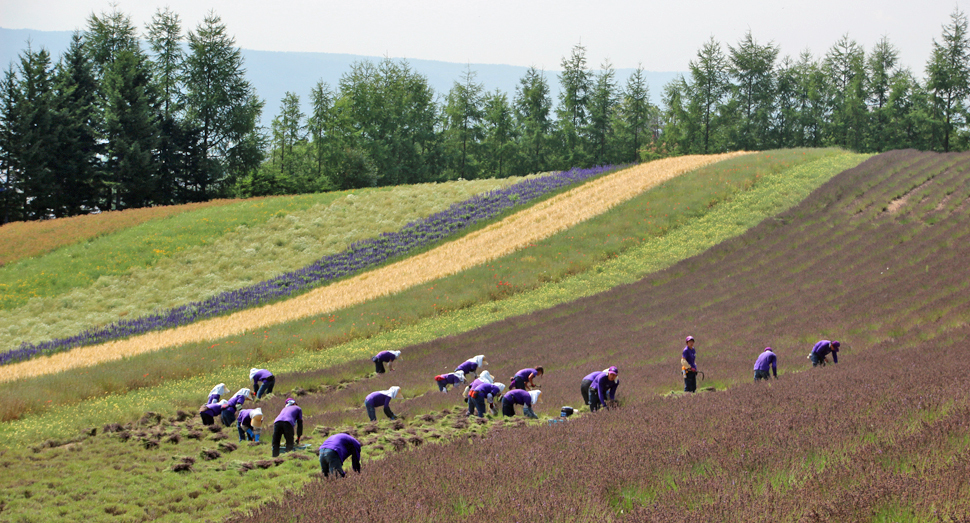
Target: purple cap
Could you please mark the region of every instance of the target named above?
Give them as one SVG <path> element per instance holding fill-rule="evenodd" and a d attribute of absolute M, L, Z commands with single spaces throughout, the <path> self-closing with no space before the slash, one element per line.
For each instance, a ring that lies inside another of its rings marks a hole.
<path fill-rule="evenodd" d="M 616 366 L 611 366 L 607 369 L 608 373 L 609 374 L 618 374 L 618 370 Z"/>
<path fill-rule="evenodd" d="M 839 348 L 840 346 L 840 342 L 838 341 L 832 341 L 831 344 L 831 346 L 835 348 Z"/>
<path fill-rule="evenodd" d="M 291 405 L 296 404 L 296 401 L 292 398 L 287 398 L 285 402 L 286 407 L 287 406 Z"/>
<path fill-rule="evenodd" d="M 695 339 L 691 336 L 687 336 L 685 342 L 693 341 Z"/>
<path fill-rule="evenodd" d="M 766 351 L 773 351 L 773 350 L 770 346 L 763 349 Z"/>

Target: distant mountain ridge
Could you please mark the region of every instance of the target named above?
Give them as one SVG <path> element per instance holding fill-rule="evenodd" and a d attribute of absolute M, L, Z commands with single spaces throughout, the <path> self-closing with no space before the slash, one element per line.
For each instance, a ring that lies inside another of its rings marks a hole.
<path fill-rule="evenodd" d="M 262 125 L 267 126 L 276 114 L 285 93 L 290 90 L 298 95 L 306 112 L 310 91 L 320 79 L 336 88 L 342 75 L 350 70 L 351 63 L 364 60 L 379 61 L 383 57 L 317 52 L 278 52 L 241 49 L 248 78 L 255 88 L 258 96 L 266 102 L 262 117 Z M 418 59 L 406 59 L 413 70 L 427 77 L 429 84 L 439 96 L 444 97 L 469 66 L 476 75 L 476 81 L 483 84 L 487 91 L 501 90 L 513 98 L 516 87 L 528 68 L 520 66 L 487 64 L 467 64 Z M 51 54 L 52 62 L 56 62 L 69 45 L 72 31 L 41 31 L 29 29 L 12 29 L 0 28 L 0 66 L 5 70 L 27 46 L 28 40 L 34 49 L 46 48 Z M 684 72 L 654 72 L 646 71 L 645 76 L 653 103 L 658 104 L 665 84 Z M 559 92 L 558 70 L 545 70 L 554 106 Z M 616 69 L 617 86 L 623 87 L 634 69 Z M 563 49 L 564 55 L 571 50 Z"/>

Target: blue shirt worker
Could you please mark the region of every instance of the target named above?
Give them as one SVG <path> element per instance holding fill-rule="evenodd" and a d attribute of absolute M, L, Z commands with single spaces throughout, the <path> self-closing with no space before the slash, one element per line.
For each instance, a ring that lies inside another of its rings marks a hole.
<path fill-rule="evenodd" d="M 819 340 L 814 346 L 808 358 L 812 361 L 813 367 L 820 366 L 824 366 L 827 362 L 826 358 L 828 354 L 832 354 L 833 363 L 838 364 L 838 354 L 840 346 L 840 341 Z"/>
<path fill-rule="evenodd" d="M 346 476 L 342 466 L 347 457 L 352 457 L 352 470 L 361 473 L 361 443 L 350 435 L 343 433 L 338 433 L 327 438 L 319 448 L 319 460 L 322 474 L 328 478 L 332 473 L 334 478 Z"/>
<path fill-rule="evenodd" d="M 265 369 L 251 368 L 249 375 L 253 382 L 252 390 L 256 390 L 256 398 L 258 399 L 267 394 L 272 393 L 275 386 L 275 376 L 269 371 Z"/>
<path fill-rule="evenodd" d="M 694 348 L 694 338 L 691 336 L 686 336 L 686 346 L 682 352 L 682 369 L 684 380 L 684 392 L 694 393 L 696 390 L 696 384 L 697 370 L 695 358 L 696 358 L 696 352 Z"/>
<path fill-rule="evenodd" d="M 775 378 L 777 379 L 777 358 L 771 347 L 766 347 L 756 360 L 754 367 L 754 381 L 765 380 L 769 380 L 769 369 L 773 372 Z"/>
<path fill-rule="evenodd" d="M 285 405 L 277 417 L 274 422 L 274 431 L 272 439 L 272 457 L 279 457 L 281 440 L 285 438 L 286 445 L 285 450 L 290 451 L 295 450 L 294 439 L 294 427 L 296 430 L 296 444 L 299 444 L 302 437 L 303 429 L 303 420 L 302 409 L 297 405 L 295 400 L 291 398 L 287 398 Z"/>
<path fill-rule="evenodd" d="M 503 415 L 509 417 L 515 416 L 514 405 L 523 405 L 523 414 L 527 417 L 533 419 L 539 418 L 532 409 L 532 406 L 538 403 L 541 392 L 540 390 L 531 391 L 527 391 L 520 389 L 515 389 L 506 393 L 502 400 L 503 408 Z"/>
<path fill-rule="evenodd" d="M 401 357 L 401 351 L 381 351 L 371 359 L 375 364 L 375 369 L 376 373 L 381 374 L 385 373 L 385 369 L 384 364 L 387 363 L 390 370 L 393 371 L 393 362 Z"/>

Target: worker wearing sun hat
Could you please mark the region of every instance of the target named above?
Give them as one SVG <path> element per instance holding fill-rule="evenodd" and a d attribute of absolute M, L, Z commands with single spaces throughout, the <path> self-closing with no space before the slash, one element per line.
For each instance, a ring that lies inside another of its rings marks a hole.
<path fill-rule="evenodd" d="M 832 355 L 833 363 L 838 364 L 838 354 L 840 347 L 840 341 L 819 340 L 814 346 L 808 358 L 812 361 L 813 367 L 821 365 L 823 367 L 827 362 L 826 357 L 830 352 Z"/>
<path fill-rule="evenodd" d="M 515 389 L 507 392 L 504 396 L 502 401 L 503 407 L 503 415 L 509 417 L 515 416 L 514 405 L 523 405 L 523 413 L 527 418 L 537 419 L 538 417 L 531 408 L 538 402 L 541 394 L 541 390 L 527 391 L 520 389 Z"/>
<path fill-rule="evenodd" d="M 226 426 L 230 426 L 236 418 L 236 411 L 242 406 L 246 399 L 250 399 L 251 401 L 255 401 L 255 396 L 249 388 L 243 388 L 236 392 L 228 401 L 228 405 L 221 413 L 223 424 Z"/>
<path fill-rule="evenodd" d="M 202 419 L 203 425 L 213 425 L 215 416 L 220 416 L 222 411 L 228 404 L 228 400 L 221 400 L 221 401 L 204 405 L 200 407 L 199 412 L 200 418 Z"/>
<path fill-rule="evenodd" d="M 396 417 L 390 408 L 390 401 L 396 397 L 400 389 L 400 386 L 393 386 L 386 390 L 371 392 L 365 399 L 364 404 L 368 414 L 370 421 L 376 421 L 376 407 L 383 406 L 383 410 L 386 416 L 393 421 Z"/>
<path fill-rule="evenodd" d="M 272 439 L 272 457 L 278 457 L 280 452 L 280 446 L 281 440 L 285 438 L 286 446 L 286 451 L 291 451 L 295 450 L 294 441 L 294 427 L 296 430 L 296 444 L 299 444 L 302 437 L 303 429 L 303 417 L 302 410 L 293 398 L 287 398 L 285 405 L 277 417 L 274 421 L 274 431 Z"/>
<path fill-rule="evenodd" d="M 476 374 L 478 369 L 488 364 L 484 360 L 484 355 L 476 355 L 476 356 L 467 360 L 458 366 L 454 371 L 462 371 L 466 377 L 470 377 Z"/>
<path fill-rule="evenodd" d="M 247 440 L 252 441 L 259 442 L 263 420 L 262 408 L 257 408 L 253 409 L 241 409 L 237 415 L 237 428 L 240 442 Z"/>
<path fill-rule="evenodd" d="M 458 370 L 457 371 L 443 375 L 439 375 L 434 378 L 441 392 L 447 392 L 448 385 L 452 385 L 453 387 L 459 383 L 465 383 L 464 371 Z"/>
<path fill-rule="evenodd" d="M 479 375 L 479 376 L 472 381 L 467 385 L 462 393 L 462 395 L 467 403 L 467 398 L 470 392 L 474 387 L 483 383 L 494 384 L 494 379 L 488 370 L 483 370 Z"/>
<path fill-rule="evenodd" d="M 375 364 L 375 369 L 376 373 L 381 374 L 385 373 L 384 363 L 387 363 L 390 370 L 393 371 L 393 362 L 401 357 L 401 351 L 381 351 L 371 359 Z"/>
<path fill-rule="evenodd" d="M 253 382 L 253 390 L 256 390 L 256 398 L 262 398 L 263 396 L 272 392 L 275 386 L 275 376 L 269 371 L 265 369 L 251 368 L 249 375 Z"/>
<path fill-rule="evenodd" d="M 777 379 L 777 357 L 774 353 L 771 347 L 766 347 L 756 360 L 754 367 L 754 381 L 756 382 L 763 379 L 768 380 L 770 376 L 769 371 L 770 369 L 773 373 L 775 378 Z"/>
<path fill-rule="evenodd" d="M 589 395 L 588 400 L 591 411 L 597 411 L 601 405 L 607 405 L 607 401 L 615 398 L 611 395 L 615 393 L 611 385 L 617 378 L 618 372 L 617 367 L 612 366 L 607 369 L 596 374 L 592 379 L 589 388 Z"/>
<path fill-rule="evenodd" d="M 492 411 L 495 412 L 494 402 L 494 398 L 500 396 L 504 390 L 505 385 L 501 383 L 490 384 L 486 382 L 482 382 L 475 386 L 469 393 L 469 402 L 468 415 L 474 414 L 477 408 L 477 416 L 483 419 L 487 400 Z"/>
<path fill-rule="evenodd" d="M 696 390 L 696 382 L 697 370 L 695 358 L 696 358 L 696 352 L 694 348 L 694 338 L 691 336 L 686 336 L 686 345 L 682 352 L 682 371 L 685 385 L 684 392 L 694 393 Z"/>
<path fill-rule="evenodd" d="M 220 401 L 222 395 L 228 394 L 229 391 L 224 383 L 219 383 L 211 390 L 208 398 L 205 404 L 211 404 Z"/>

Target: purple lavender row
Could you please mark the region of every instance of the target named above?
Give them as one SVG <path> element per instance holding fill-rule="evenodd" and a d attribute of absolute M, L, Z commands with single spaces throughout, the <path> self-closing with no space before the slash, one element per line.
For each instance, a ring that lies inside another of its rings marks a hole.
<path fill-rule="evenodd" d="M 308 266 L 247 287 L 222 293 L 208 299 L 133 319 L 126 319 L 95 329 L 85 330 L 73 336 L 36 343 L 23 342 L 19 348 L 0 354 L 0 365 L 27 360 L 39 354 L 51 354 L 86 345 L 96 344 L 153 331 L 166 329 L 260 305 L 297 294 L 335 279 L 356 273 L 435 242 L 465 228 L 496 216 L 514 206 L 524 204 L 569 185 L 615 170 L 618 166 L 599 166 L 586 169 L 574 169 L 525 180 L 505 188 L 493 190 L 452 205 L 448 209 L 406 225 L 399 231 L 356 242 L 340 253 L 326 256 Z"/>

